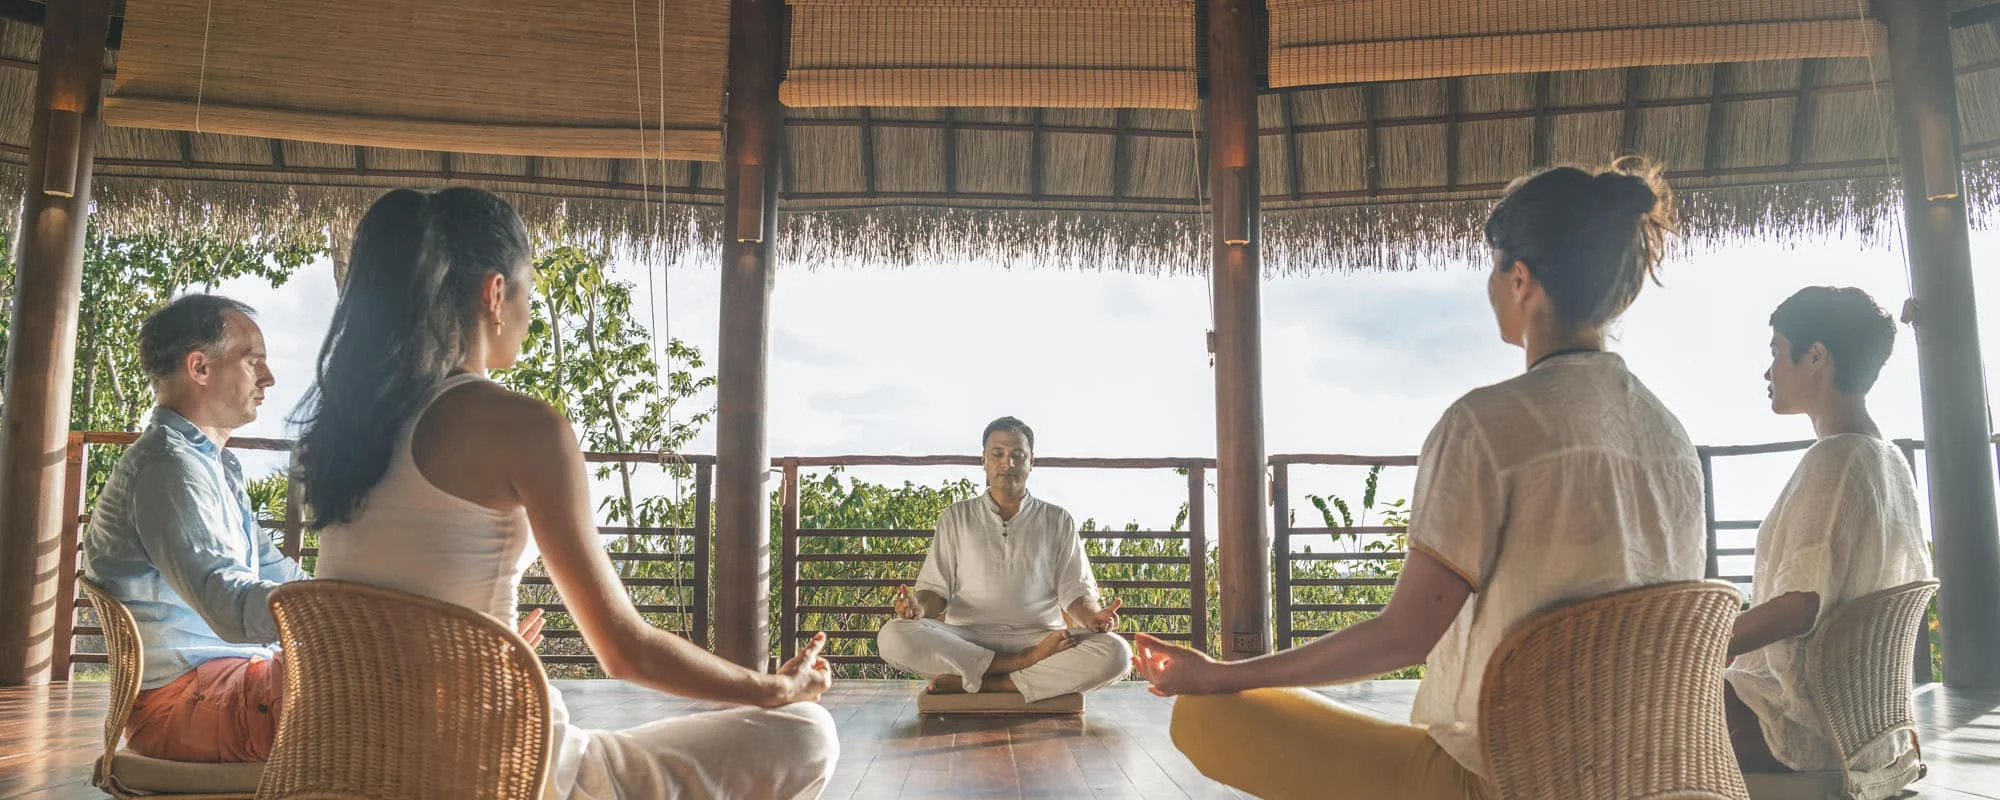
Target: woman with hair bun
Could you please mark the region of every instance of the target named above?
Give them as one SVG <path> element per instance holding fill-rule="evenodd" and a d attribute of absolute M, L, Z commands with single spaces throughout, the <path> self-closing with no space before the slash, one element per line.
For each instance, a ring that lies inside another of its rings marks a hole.
<path fill-rule="evenodd" d="M 1635 157 L 1601 170 L 1555 168 L 1515 182 L 1489 216 L 1484 232 L 1493 260 L 1487 291 L 1501 339 L 1524 350 L 1525 373 L 1467 394 L 1448 408 L 1422 447 L 1412 506 L 1408 558 L 1387 607 L 1379 616 L 1294 649 L 1231 663 L 1139 634 L 1134 665 L 1161 695 L 1176 696 L 1171 733 L 1177 745 L 1206 775 L 1264 798 L 1391 797 L 1430 800 L 1492 797 L 1476 732 L 1481 678 L 1495 648 L 1510 628 L 1551 605 L 1655 583 L 1700 579 L 1705 569 L 1703 496 L 1699 460 L 1680 423 L 1606 346 L 1606 330 L 1655 275 L 1673 225 L 1670 194 L 1653 167 Z M 1427 666 L 1408 725 L 1371 717 L 1299 688 L 1365 679 L 1419 663 Z"/>
<path fill-rule="evenodd" d="M 486 373 L 514 365 L 530 325 L 531 243 L 517 212 L 496 195 L 469 187 L 430 192 L 396 189 L 375 201 L 356 229 L 347 282 L 319 357 L 317 380 L 301 410 L 300 464 L 307 500 L 320 533 L 319 577 L 373 584 L 466 606 L 513 626 L 522 572 L 539 556 L 578 628 L 609 676 L 668 693 L 737 706 L 618 730 L 589 730 L 570 724 L 561 696 L 553 691 L 553 754 L 541 798 L 813 798 L 820 793 L 838 757 L 833 719 L 816 701 L 831 683 L 822 634 L 773 674 L 746 669 L 649 623 L 638 613 L 599 541 L 586 468 L 570 422 L 548 404 L 493 383 Z"/>

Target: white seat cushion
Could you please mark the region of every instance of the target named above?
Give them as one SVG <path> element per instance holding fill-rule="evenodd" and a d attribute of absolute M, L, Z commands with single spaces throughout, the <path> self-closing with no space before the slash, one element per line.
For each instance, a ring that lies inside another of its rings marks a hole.
<path fill-rule="evenodd" d="M 1746 772 L 1744 776 L 1751 800 L 1825 800 L 1844 797 L 1845 791 L 1842 773 L 1835 771 L 1824 771 L 1784 773 L 1764 773 Z"/>
<path fill-rule="evenodd" d="M 109 778 L 128 791 L 150 793 L 199 793 L 214 794 L 231 793 L 254 794 L 265 765 L 261 762 L 235 763 L 205 763 L 172 761 L 148 757 L 126 750 L 120 750 L 112 756 Z"/>
<path fill-rule="evenodd" d="M 1053 715 L 1074 715 L 1083 713 L 1085 704 L 1081 694 L 1072 693 L 1043 699 L 1030 705 L 1018 692 L 995 692 L 934 694 L 927 692 L 919 694 L 918 704 L 919 714 Z"/>

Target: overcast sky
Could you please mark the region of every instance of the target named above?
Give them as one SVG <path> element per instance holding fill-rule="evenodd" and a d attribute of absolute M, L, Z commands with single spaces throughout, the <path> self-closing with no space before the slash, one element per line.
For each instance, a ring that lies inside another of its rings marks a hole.
<path fill-rule="evenodd" d="M 769 425 L 772 455 L 973 453 L 980 428 L 991 418 L 1011 413 L 1034 425 L 1043 456 L 1213 456 L 1214 385 L 1204 343 L 1209 313 L 1205 282 L 1118 272 L 1011 271 L 959 264 L 896 270 L 788 268 L 779 273 L 773 298 Z M 1523 356 L 1497 339 L 1483 293 L 1484 272 L 1467 264 L 1412 272 L 1331 274 L 1268 281 L 1263 286 L 1266 438 L 1268 452 L 1413 453 L 1442 409 L 1467 390 L 1519 373 Z M 1682 420 L 1697 444 L 1730 444 L 1808 438 L 1808 422 L 1769 413 L 1761 375 L 1768 361 L 1768 313 L 1802 285 L 1861 286 L 1894 314 L 1910 291 L 1899 240 L 1877 245 L 1834 241 L 1735 245 L 1682 255 L 1665 266 L 1663 286 L 1649 286 L 1618 327 L 1614 347 Z M 283 419 L 303 391 L 330 313 L 330 266 L 318 263 L 278 291 L 244 282 L 216 287 L 259 307 L 278 381 L 262 418 L 245 435 L 288 435 Z M 1031 487 L 1083 518 L 1164 528 L 1185 498 L 1185 482 L 1171 473 L 1069 472 L 1037 471 Z M 617 272 L 636 286 L 638 313 L 648 315 L 649 292 L 660 296 L 662 327 L 713 357 L 717 333 L 717 272 L 678 268 L 647 283 L 645 265 L 621 262 Z M 1717 500 L 1723 518 L 1761 518 L 1796 459 L 1789 455 L 1719 462 Z M 1877 419 L 1891 436 L 1922 436 L 1914 342 L 1904 327 L 1872 399 Z M 1985 353 L 2000 347 L 2000 285 L 1979 268 L 2000 237 L 1974 232 Z M 1358 496 L 1360 472 L 1304 467 L 1291 479 L 1295 491 Z M 976 472 L 884 468 L 855 473 L 874 480 L 934 482 Z M 1410 470 L 1388 477 L 1387 496 L 1404 496 Z M 706 436 L 693 449 L 713 452 Z"/>

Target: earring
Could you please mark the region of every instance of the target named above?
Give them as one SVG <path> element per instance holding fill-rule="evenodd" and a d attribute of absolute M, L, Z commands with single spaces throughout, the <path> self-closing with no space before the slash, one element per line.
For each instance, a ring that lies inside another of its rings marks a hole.
<path fill-rule="evenodd" d="M 503 321 L 496 315 L 493 320 L 494 324 L 495 337 L 501 336 L 503 332 Z"/>

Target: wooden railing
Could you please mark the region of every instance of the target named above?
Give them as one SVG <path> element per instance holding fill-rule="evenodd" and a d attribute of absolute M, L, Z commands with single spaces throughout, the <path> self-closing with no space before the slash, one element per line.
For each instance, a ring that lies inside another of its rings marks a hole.
<path fill-rule="evenodd" d="M 1281 454 L 1270 456 L 1273 545 L 1274 640 L 1278 649 L 1288 649 L 1303 640 L 1319 637 L 1345 625 L 1297 628 L 1298 614 L 1376 614 L 1384 607 L 1382 602 L 1330 602 L 1310 602 L 1324 598 L 1310 597 L 1304 603 L 1294 594 L 1299 588 L 1316 595 L 1347 595 L 1349 589 L 1376 588 L 1383 598 L 1396 579 L 1385 575 L 1296 576 L 1294 568 L 1302 564 L 1383 561 L 1399 561 L 1407 556 L 1403 550 L 1320 552 L 1292 552 L 1295 536 L 1360 536 L 1396 534 L 1407 530 L 1401 526 L 1298 526 L 1293 523 L 1290 496 L 1291 467 L 1298 465 L 1366 467 L 1415 467 L 1416 456 L 1359 456 L 1316 454 Z"/>
<path fill-rule="evenodd" d="M 1415 456 L 1363 456 L 1303 454 L 1270 457 L 1273 516 L 1274 624 L 1277 647 L 1288 648 L 1346 626 L 1342 624 L 1298 627 L 1298 614 L 1333 615 L 1332 619 L 1363 619 L 1381 612 L 1394 578 L 1375 575 L 1297 576 L 1301 565 L 1332 562 L 1362 563 L 1407 558 L 1405 550 L 1318 552 L 1293 552 L 1294 538 L 1317 535 L 1390 535 L 1407 532 L 1404 526 L 1297 526 L 1292 523 L 1289 503 L 1291 466 L 1302 465 L 1369 467 L 1416 467 Z M 1716 459 L 1798 452 L 1807 449 L 1815 442 L 1804 440 L 1763 444 L 1697 447 L 1703 475 L 1706 528 L 1707 576 L 1738 584 L 1747 593 L 1751 574 L 1721 574 L 1722 558 L 1755 556 L 1755 547 L 1721 547 L 1719 538 L 1722 531 L 1756 531 L 1762 519 L 1717 519 L 1715 467 Z M 1931 636 L 1927 630 L 1918 636 L 1912 664 L 1916 681 L 1924 684 L 1933 680 Z M 1298 598 L 1297 592 L 1342 594 L 1349 589 L 1372 587 L 1380 599 L 1369 602 L 1313 602 L 1322 598 Z M 1895 443 L 1914 472 L 1923 441 L 1899 438 Z M 1996 458 L 2000 458 L 2000 437 L 1996 437 Z"/>
<path fill-rule="evenodd" d="M 656 625 L 687 635 L 693 641 L 707 647 L 710 630 L 710 536 L 694 534 L 711 528 L 710 504 L 714 457 L 648 453 L 587 453 L 583 456 L 591 464 L 651 464 L 683 466 L 694 474 L 692 525 L 681 527 L 599 526 L 599 533 L 607 541 L 607 551 L 640 612 Z M 69 581 L 58 590 L 58 626 L 53 663 L 62 665 L 55 678 L 66 679 L 74 665 L 106 663 L 104 652 L 83 652 L 77 641 L 103 635 L 88 598 L 79 595 L 74 584 L 82 528 L 91 520 L 86 503 L 90 446 L 130 446 L 139 435 L 119 432 L 74 432 L 69 435 L 65 473 L 65 513 L 60 573 Z M 540 608 L 549 617 L 539 655 L 546 664 L 593 668 L 597 665 L 547 576 L 532 573 L 522 579 L 521 610 Z M 277 532 L 281 550 L 311 570 L 319 550 L 305 528 L 304 499 L 298 482 L 290 482 L 283 519 L 259 521 L 261 528 Z M 233 436 L 227 445 L 232 450 L 291 453 L 292 441 Z M 625 551 L 616 546 L 621 542 L 646 542 L 645 551 Z M 636 571 L 659 573 L 663 567 L 668 574 L 630 575 Z"/>
<path fill-rule="evenodd" d="M 772 466 L 782 474 L 776 588 L 779 658 L 790 658 L 802 640 L 823 629 L 837 642 L 870 640 L 889 617 L 892 588 L 913 583 L 932 529 L 814 529 L 801 526 L 800 470 L 830 467 L 978 467 L 976 456 L 835 456 L 775 458 Z M 1215 592 L 1210 583 L 1205 477 L 1215 461 L 1202 458 L 1051 458 L 1039 459 L 1036 466 L 1055 469 L 1178 470 L 1186 476 L 1188 512 L 1186 530 L 1097 530 L 1085 532 L 1101 587 L 1113 596 L 1151 596 L 1154 602 L 1126 605 L 1127 629 L 1215 649 L 1209 633 Z M 1406 559 L 1402 549 L 1293 552 L 1300 536 L 1389 536 L 1406 530 L 1393 525 L 1305 526 L 1293 524 L 1290 497 L 1295 466 L 1414 468 L 1416 457 L 1281 453 L 1270 458 L 1273 548 L 1273 606 L 1277 647 L 1288 648 L 1380 612 L 1399 570 L 1370 570 L 1368 564 Z M 629 592 L 648 619 L 707 647 L 711 617 L 710 546 L 713 456 L 646 453 L 586 453 L 586 461 L 597 464 L 678 464 L 694 472 L 691 525 L 672 527 L 599 527 Z M 79 532 L 90 518 L 84 504 L 90 446 L 128 446 L 138 438 L 134 433 L 72 432 L 67 453 L 65 491 L 71 513 L 64 518 L 61 575 L 71 582 L 59 592 L 55 663 L 67 665 L 104 663 L 105 655 L 77 650 L 75 640 L 102 635 L 86 600 L 74 591 Z M 1749 574 L 1722 574 L 1721 559 L 1754 556 L 1754 547 L 1721 547 L 1722 532 L 1755 530 L 1762 520 L 1717 518 L 1715 470 L 1716 459 L 1796 452 L 1811 446 L 1810 440 L 1767 444 L 1699 447 L 1706 502 L 1708 575 L 1748 587 Z M 546 663 L 589 669 L 596 664 L 546 576 L 532 573 L 523 579 L 522 609 L 540 608 L 550 615 L 541 656 Z M 305 529 L 303 500 L 294 482 L 281 519 L 260 521 L 263 528 L 276 532 L 283 551 L 310 566 L 318 551 Z M 838 664 L 881 664 L 866 644 L 835 647 L 828 659 Z M 231 438 L 230 449 L 290 452 L 289 440 Z M 1932 680 L 1930 636 L 1922 635 L 1912 659 L 1918 681 Z M 1171 555 L 1123 553 L 1127 542 L 1151 542 L 1179 551 Z M 1895 441 L 1914 468 L 1921 440 Z M 620 551 L 616 542 L 652 539 L 641 552 Z M 868 539 L 926 543 L 872 549 Z M 822 564 L 821 576 L 802 576 L 802 564 Z M 669 574 L 630 575 L 634 571 L 656 573 L 667 563 Z M 1350 564 L 1326 575 L 1325 564 Z"/>
<path fill-rule="evenodd" d="M 799 470 L 810 467 L 978 467 L 982 461 L 977 456 L 839 456 L 776 459 L 782 473 L 780 553 L 773 566 L 779 571 L 779 659 L 790 659 L 803 640 L 824 629 L 830 641 L 873 640 L 879 627 L 891 618 L 894 587 L 914 583 L 934 529 L 810 529 L 800 525 Z M 1185 543 L 1183 555 L 1091 554 L 1090 559 L 1101 589 L 1111 596 L 1142 592 L 1156 600 L 1161 592 L 1173 594 L 1175 601 L 1125 605 L 1120 615 L 1132 619 L 1122 629 L 1150 632 L 1163 639 L 1197 643 L 1212 650 L 1208 634 L 1209 593 L 1207 568 L 1208 538 L 1205 520 L 1206 472 L 1214 466 L 1213 460 L 1189 458 L 1050 458 L 1037 459 L 1038 469 L 1184 470 L 1189 508 L 1186 530 L 1094 530 L 1081 533 L 1086 541 L 1113 542 L 1122 551 L 1126 542 L 1148 541 Z M 899 553 L 843 552 L 836 545 L 883 538 L 895 540 L 921 540 L 927 547 L 898 546 Z M 879 656 L 833 646 L 830 663 L 881 664 Z M 828 564 L 833 570 L 867 573 L 859 576 L 802 578 L 801 564 Z M 1185 574 L 1168 576 L 1153 573 L 1174 571 L 1171 567 L 1186 567 Z M 1106 573 L 1133 572 L 1132 578 L 1106 578 Z M 1160 620 L 1185 618 L 1182 625 L 1159 625 Z"/>

